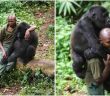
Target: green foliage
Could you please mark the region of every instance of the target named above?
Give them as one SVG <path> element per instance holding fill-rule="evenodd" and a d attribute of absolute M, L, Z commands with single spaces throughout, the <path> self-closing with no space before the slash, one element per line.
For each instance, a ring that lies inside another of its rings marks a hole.
<path fill-rule="evenodd" d="M 30 10 L 32 8 L 29 6 L 24 6 L 25 2 L 21 1 L 23 2 L 17 1 L 10 1 L 12 2 L 8 1 L 4 1 L 6 2 L 0 2 L 0 13 L 1 11 L 0 18 L 1 18 L 0 21 L 0 26 L 4 26 L 2 25 L 6 24 L 6 20 L 8 16 L 8 15 L 12 14 L 10 15 L 15 14 L 16 14 L 17 18 L 18 23 L 19 22 L 24 21 L 30 24 L 32 24 L 36 25 L 37 29 L 36 30 L 38 31 L 40 27 L 43 23 L 43 21 L 44 23 L 43 18 L 37 19 L 35 18 L 32 10 Z M 34 5 L 34 10 L 36 8 Z M 40 7 L 36 7 L 39 9 L 40 9 Z M 28 8 L 29 10 L 27 10 Z"/>
<path fill-rule="evenodd" d="M 66 18 L 66 19 L 71 21 L 71 23 L 76 23 L 79 18 L 92 6 L 95 5 L 100 5 L 104 3 L 106 1 L 94 1 L 88 2 L 90 1 L 85 1 L 81 0 L 81 1 L 68 0 L 62 1 L 64 0 L 57 0 L 56 7 L 56 12 L 58 17 L 59 15 Z M 84 7 L 81 7 L 82 6 Z"/>
<path fill-rule="evenodd" d="M 102 6 L 105 7 L 110 13 L 110 2 L 106 2 L 102 3 Z"/>
<path fill-rule="evenodd" d="M 22 8 L 23 4 L 21 2 L 17 1 L 10 0 L 12 1 L 8 0 L 4 2 L 4 0 L 2 1 L 0 1 L 0 13 L 6 12 L 4 13 L 10 13 L 12 10 L 17 11 L 21 8 Z"/>
<path fill-rule="evenodd" d="M 57 94 L 62 95 L 60 94 L 65 95 L 63 94 L 67 95 L 65 89 L 65 88 L 69 86 L 72 89 L 70 90 L 69 91 L 71 94 L 77 90 L 83 90 L 85 86 L 84 87 L 84 82 L 77 77 L 74 73 L 72 69 L 72 63 L 70 53 L 70 35 L 73 29 L 74 29 L 74 25 L 70 24 L 68 24 L 66 20 L 60 17 L 56 17 L 56 57 L 57 61 L 56 64 L 57 62 L 56 66 L 57 64 L 56 69 L 56 90 Z"/>
<path fill-rule="evenodd" d="M 54 29 L 54 25 L 49 25 L 48 30 L 46 32 L 47 37 L 52 40 L 54 40 L 54 34 L 55 30 Z"/>
<path fill-rule="evenodd" d="M 27 94 L 32 95 L 30 94 L 35 95 L 53 95 L 54 93 L 54 78 L 47 76 L 43 73 L 42 72 L 42 71 L 37 69 L 34 73 L 34 74 L 30 71 L 29 73 L 29 70 L 27 74 L 27 71 L 25 74 L 27 75 L 23 75 L 26 77 L 24 78 L 27 83 L 26 85 L 25 83 L 25 85 L 20 92 L 21 95 L 26 95 L 24 94 L 29 95 Z"/>
<path fill-rule="evenodd" d="M 0 77 L 0 88 L 3 87 L 13 86 L 20 83 L 21 79 L 22 75 L 23 76 L 22 72 L 16 69 L 11 71 L 6 72 L 1 76 Z M 16 71 L 15 72 L 15 70 L 16 70 Z"/>
<path fill-rule="evenodd" d="M 81 7 L 76 1 L 72 0 L 60 0 L 57 2 L 57 6 L 56 6 L 59 12 L 57 13 L 61 14 L 65 15 L 63 16 L 69 15 L 73 13 L 77 14 L 76 13 L 76 10 L 74 6 Z"/>
<path fill-rule="evenodd" d="M 34 72 L 30 69 L 28 68 L 24 68 L 26 69 L 20 70 L 17 69 L 9 72 L 3 73 L 5 74 L 1 76 L 0 79 L 0 87 L 3 87 L 16 86 L 16 83 L 18 86 L 18 84 L 22 85 L 22 88 L 19 94 L 22 95 L 29 95 L 27 94 L 32 95 L 30 94 L 35 95 L 50 95 L 54 94 L 54 78 L 48 76 L 43 73 L 42 72 L 40 69 L 38 69 Z"/>
<path fill-rule="evenodd" d="M 58 60 L 62 62 L 63 60 L 63 62 L 70 61 L 70 55 L 69 55 L 70 53 L 69 49 L 70 51 L 70 36 L 72 29 L 73 25 L 68 25 L 65 19 L 60 18 L 62 17 L 57 17 L 56 20 L 57 24 L 56 22 L 56 47 L 57 51 L 56 49 L 57 57 L 56 55 L 57 59 Z M 64 59 L 61 59 L 62 58 Z"/>

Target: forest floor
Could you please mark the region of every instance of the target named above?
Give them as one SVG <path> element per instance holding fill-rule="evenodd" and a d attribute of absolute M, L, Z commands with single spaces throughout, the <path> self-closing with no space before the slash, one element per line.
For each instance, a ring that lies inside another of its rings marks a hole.
<path fill-rule="evenodd" d="M 30 69 L 35 70 L 37 68 L 41 68 L 41 69 L 45 74 L 49 75 L 53 75 L 54 73 L 55 62 L 54 61 L 54 37 L 53 39 L 49 39 L 47 33 L 48 29 L 50 25 L 54 26 L 54 8 L 52 7 L 50 8 L 46 11 L 45 12 L 41 11 L 37 12 L 33 14 L 37 20 L 38 19 L 43 18 L 43 23 L 40 28 L 39 33 L 38 31 L 39 42 L 36 52 L 36 54 L 34 60 L 30 61 L 26 66 L 28 68 L 32 68 Z M 5 95 L 10 95 L 8 94 L 12 95 L 19 94 L 19 92 L 21 89 L 21 85 L 18 84 L 18 85 L 10 87 L 0 88 L 0 94 Z M 22 68 L 20 69 L 24 68 L 23 64 L 18 59 L 17 68 Z"/>

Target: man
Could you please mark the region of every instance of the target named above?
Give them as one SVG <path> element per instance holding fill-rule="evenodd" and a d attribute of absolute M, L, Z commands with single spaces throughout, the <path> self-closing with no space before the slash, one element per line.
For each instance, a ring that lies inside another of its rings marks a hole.
<path fill-rule="evenodd" d="M 89 94 L 92 95 L 104 95 L 104 92 L 103 83 L 105 83 L 105 81 L 109 78 L 110 74 L 110 55 L 107 54 L 110 54 L 110 28 L 105 28 L 101 30 L 99 37 L 100 42 L 104 51 L 105 51 L 105 56 L 104 56 L 105 58 L 99 60 L 96 58 L 91 59 L 87 61 L 87 69 L 86 76 L 85 78 L 88 89 Z M 105 87 L 109 86 L 110 85 L 106 85 Z M 104 63 L 103 61 L 104 59 Z"/>
<path fill-rule="evenodd" d="M 7 21 L 7 25 L 2 28 L 0 35 L 0 50 L 1 48 L 0 53 L 0 62 L 1 60 L 0 69 L 0 75 L 1 75 L 3 71 L 7 70 L 7 71 L 12 68 L 12 66 L 16 64 L 16 59 L 13 63 L 12 61 L 11 64 L 2 64 L 2 58 L 7 58 L 6 50 L 7 52 L 7 50 L 10 46 L 12 42 L 14 37 L 14 33 L 16 29 L 19 24 L 17 24 L 16 20 L 16 16 L 14 15 L 10 15 L 9 17 L 8 15 Z M 30 28 L 26 30 L 25 37 L 25 38 L 27 41 L 30 35 L 30 31 L 31 33 L 34 29 L 35 30 L 36 27 L 35 26 L 31 26 Z"/>

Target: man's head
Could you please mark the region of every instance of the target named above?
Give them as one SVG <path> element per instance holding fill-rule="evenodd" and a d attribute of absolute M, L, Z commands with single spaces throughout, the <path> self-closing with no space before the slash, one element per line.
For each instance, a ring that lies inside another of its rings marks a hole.
<path fill-rule="evenodd" d="M 100 43 L 102 43 L 104 47 L 109 48 L 110 48 L 110 28 L 105 28 L 101 30 L 99 38 L 100 38 Z"/>
<path fill-rule="evenodd" d="M 7 19 L 8 23 L 8 24 L 10 27 L 14 27 L 16 24 L 16 16 L 14 15 L 9 15 Z"/>

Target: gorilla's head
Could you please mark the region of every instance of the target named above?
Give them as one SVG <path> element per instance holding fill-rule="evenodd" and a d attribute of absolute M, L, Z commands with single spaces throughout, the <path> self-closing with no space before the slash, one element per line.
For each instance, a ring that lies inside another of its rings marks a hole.
<path fill-rule="evenodd" d="M 95 25 L 96 27 L 101 28 L 105 27 L 105 26 L 107 22 L 109 17 L 109 13 L 108 12 L 104 7 L 96 5 L 93 6 L 89 9 L 88 14 L 89 17 Z"/>
<path fill-rule="evenodd" d="M 30 29 L 30 25 L 26 24 L 28 23 L 23 22 L 19 24 L 15 32 L 16 34 L 17 32 L 17 37 L 20 38 L 22 38 L 23 39 L 26 31 L 29 27 Z"/>

